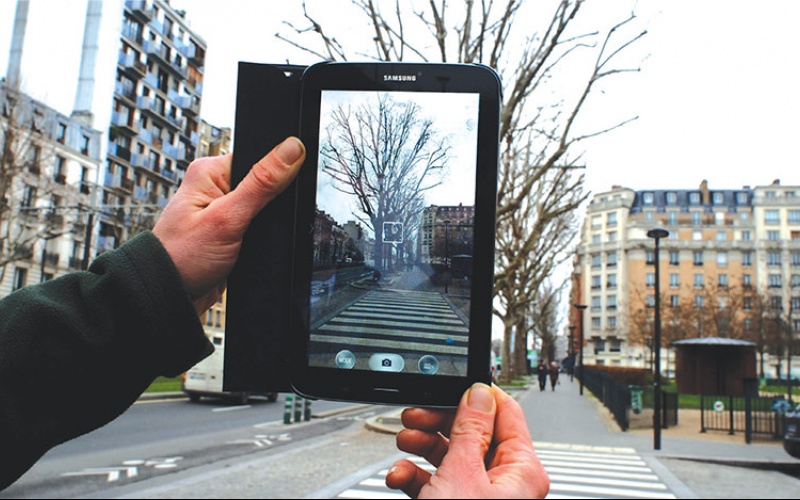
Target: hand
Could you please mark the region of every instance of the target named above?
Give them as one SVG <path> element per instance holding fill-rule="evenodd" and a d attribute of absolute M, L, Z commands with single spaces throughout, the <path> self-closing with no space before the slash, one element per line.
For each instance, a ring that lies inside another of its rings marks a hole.
<path fill-rule="evenodd" d="M 234 191 L 230 191 L 231 155 L 195 160 L 188 168 L 183 183 L 160 217 L 153 230 L 173 260 L 193 299 L 198 314 L 202 314 L 220 298 L 227 278 L 237 260 L 243 236 L 251 221 L 267 204 L 281 193 L 294 179 L 305 158 L 305 148 L 297 138 L 289 138 L 256 164 Z"/>
<path fill-rule="evenodd" d="M 490 387 L 476 383 L 463 397 L 456 413 L 414 408 L 403 411 L 402 422 L 406 429 L 397 434 L 398 449 L 423 457 L 438 469 L 434 476 L 406 459 L 397 462 L 387 475 L 386 483 L 389 488 L 400 489 L 413 498 L 544 498 L 550 489 L 548 476 L 535 453 L 522 409 L 516 401 L 496 386 Z"/>

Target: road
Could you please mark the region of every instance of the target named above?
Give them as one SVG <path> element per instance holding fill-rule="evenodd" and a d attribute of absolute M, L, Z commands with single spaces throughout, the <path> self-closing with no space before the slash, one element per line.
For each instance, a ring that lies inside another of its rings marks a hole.
<path fill-rule="evenodd" d="M 250 404 L 242 406 L 229 406 L 219 400 L 207 400 L 194 404 L 185 399 L 136 403 L 118 419 L 105 427 L 53 449 L 32 469 L 15 484 L 0 494 L 0 498 L 63 497 L 83 496 L 104 491 L 110 487 L 145 481 L 160 476 L 240 457 L 251 457 L 255 454 L 293 446 L 308 439 L 334 432 L 353 423 L 345 418 L 314 419 L 309 423 L 283 425 L 283 394 L 277 403 L 269 403 L 264 399 L 252 398 Z M 375 414 L 368 407 L 331 402 L 315 402 L 312 407 L 315 415 L 349 409 L 362 413 Z"/>

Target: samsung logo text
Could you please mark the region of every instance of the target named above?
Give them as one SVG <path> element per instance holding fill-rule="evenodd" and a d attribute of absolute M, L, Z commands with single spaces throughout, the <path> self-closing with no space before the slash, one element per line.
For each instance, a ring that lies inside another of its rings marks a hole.
<path fill-rule="evenodd" d="M 417 82 L 417 76 L 415 75 L 383 75 L 383 82 Z"/>

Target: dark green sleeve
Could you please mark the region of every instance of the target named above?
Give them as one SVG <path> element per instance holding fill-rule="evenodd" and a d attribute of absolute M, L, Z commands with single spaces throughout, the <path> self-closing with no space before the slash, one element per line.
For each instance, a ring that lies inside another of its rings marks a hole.
<path fill-rule="evenodd" d="M 190 297 L 171 259 L 154 235 L 146 233 L 130 241 L 117 250 L 100 255 L 87 272 L 74 273 L 44 284 L 25 288 L 0 301 L 0 465 L 0 489 L 5 488 L 31 467 L 50 448 L 102 426 L 114 419 L 127 409 L 158 375 L 175 376 L 187 370 L 214 350 L 206 338 Z"/>

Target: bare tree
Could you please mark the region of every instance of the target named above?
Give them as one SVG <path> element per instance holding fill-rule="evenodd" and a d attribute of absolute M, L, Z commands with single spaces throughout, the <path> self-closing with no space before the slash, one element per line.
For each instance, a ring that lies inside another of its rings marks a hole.
<path fill-rule="evenodd" d="M 15 262 L 32 260 L 34 256 L 34 246 L 40 242 L 44 242 L 45 253 L 48 241 L 54 240 L 66 234 L 80 230 L 80 222 L 85 214 L 85 208 L 81 203 L 79 190 L 66 186 L 66 176 L 54 168 L 57 158 L 54 142 L 46 135 L 50 125 L 46 115 L 38 110 L 30 99 L 12 88 L 2 87 L 0 94 L 0 185 L 0 282 L 4 280 L 7 267 Z"/>
<path fill-rule="evenodd" d="M 629 120 L 587 133 L 577 133 L 575 123 L 594 88 L 608 77 L 640 69 L 617 66 L 620 56 L 646 33 L 624 34 L 636 18 L 633 14 L 603 34 L 599 32 L 572 33 L 572 27 L 586 0 L 558 0 L 540 31 L 521 12 L 532 3 L 519 0 L 467 0 L 456 5 L 445 0 L 377 2 L 373 0 L 351 0 L 370 24 L 372 54 L 355 54 L 383 61 L 412 60 L 486 64 L 498 71 L 505 89 L 500 126 L 501 155 L 498 206 L 498 256 L 495 292 L 499 302 L 494 312 L 504 323 L 503 378 L 514 376 L 509 354 L 512 329 L 521 321 L 542 284 L 567 257 L 563 255 L 579 229 L 570 214 L 585 200 L 582 175 L 573 175 L 581 157 L 573 151 L 578 143 L 624 125 Z M 294 32 L 293 36 L 278 34 L 279 38 L 322 59 L 347 61 L 350 54 L 342 44 L 302 3 L 306 26 L 288 25 Z M 549 86 L 558 68 L 565 67 L 579 51 L 594 51 L 594 61 L 576 94 L 555 103 Z M 317 39 L 314 44 L 299 42 L 310 34 Z"/>
<path fill-rule="evenodd" d="M 412 229 L 419 226 L 419 219 L 424 207 L 424 193 L 440 185 L 447 163 L 448 146 L 445 138 L 438 138 L 431 119 L 422 117 L 420 107 L 413 103 L 400 104 L 387 95 L 381 95 L 376 101 L 353 108 L 347 105 L 338 105 L 331 114 L 332 124 L 327 129 L 326 136 L 320 150 L 322 170 L 334 180 L 333 188 L 355 197 L 360 214 L 353 215 L 374 232 L 376 260 L 382 261 L 384 256 L 383 227 L 385 222 L 402 223 L 404 228 Z M 383 267 L 382 262 L 377 262 L 378 267 Z"/>

